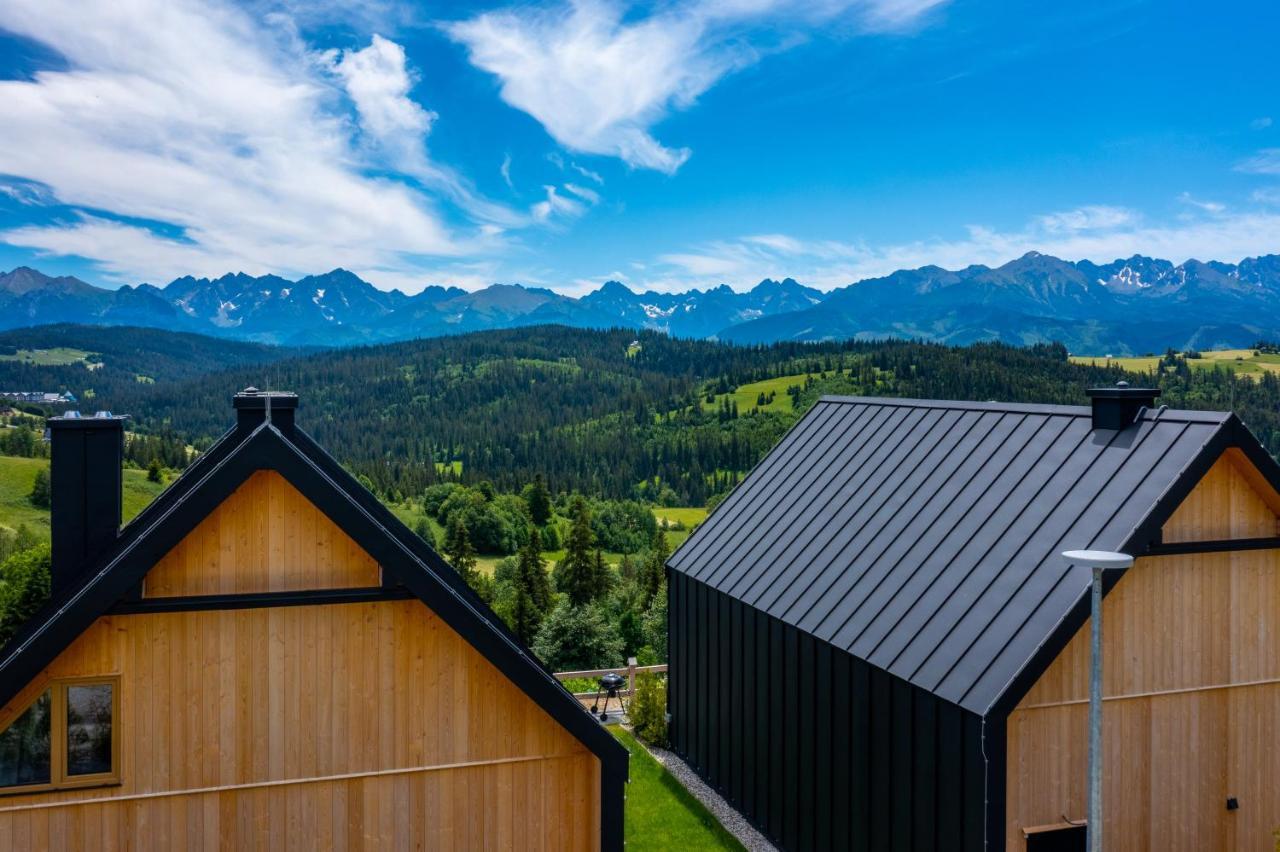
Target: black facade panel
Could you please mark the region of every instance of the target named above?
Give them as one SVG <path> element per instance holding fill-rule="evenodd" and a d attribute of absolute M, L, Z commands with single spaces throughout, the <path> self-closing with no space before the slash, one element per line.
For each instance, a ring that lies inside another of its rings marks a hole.
<path fill-rule="evenodd" d="M 797 761 L 793 761 L 797 766 L 797 826 L 800 848 L 815 848 L 817 750 L 816 735 L 816 674 L 817 658 L 815 645 L 812 636 L 794 631 L 798 638 L 798 650 L 797 667 L 798 681 L 797 698 L 795 702 L 800 747 Z"/>
<path fill-rule="evenodd" d="M 727 726 L 730 734 L 730 743 L 728 783 L 729 800 L 736 808 L 741 809 L 744 797 L 743 754 L 745 742 L 743 732 L 744 717 L 743 698 L 743 633 L 742 618 L 744 607 L 739 601 L 729 599 L 730 613 L 730 656 L 731 660 L 729 686 L 730 698 L 727 705 L 730 715 Z"/>
<path fill-rule="evenodd" d="M 770 695 L 769 716 L 770 768 L 769 783 L 770 787 L 768 820 L 766 834 L 776 841 L 782 834 L 785 808 L 784 795 L 784 768 L 787 756 L 786 750 L 785 713 L 785 693 L 783 640 L 784 624 L 770 618 L 768 624 L 770 643 Z"/>
<path fill-rule="evenodd" d="M 757 672 L 753 699 L 756 707 L 755 726 L 757 741 L 756 751 L 755 802 L 755 825 L 760 826 L 768 825 L 771 768 L 770 733 L 770 695 L 771 675 L 769 617 L 762 612 L 752 611 L 752 621 L 755 637 Z"/>
<path fill-rule="evenodd" d="M 869 741 L 867 750 L 869 773 L 868 778 L 869 800 L 868 818 L 869 832 L 869 848 L 878 852 L 890 850 L 891 846 L 890 821 L 887 817 L 890 812 L 890 793 L 893 779 L 891 754 L 892 718 L 891 679 L 887 673 L 868 667 L 868 704 L 869 720 L 868 725 Z"/>
<path fill-rule="evenodd" d="M 782 763 L 782 774 L 784 778 L 783 830 L 782 835 L 786 847 L 794 849 L 802 848 L 799 844 L 801 816 L 799 812 L 799 772 L 803 759 L 799 706 L 801 702 L 799 686 L 799 632 L 784 626 L 782 632 L 784 644 L 783 672 L 784 678 L 784 759 Z"/>
<path fill-rule="evenodd" d="M 738 712 L 732 701 L 731 685 L 732 677 L 732 652 L 734 643 L 732 633 L 732 600 L 726 596 L 717 595 L 718 629 L 719 642 L 717 642 L 715 659 L 717 688 L 715 693 L 716 709 L 714 720 L 717 781 L 716 787 L 727 799 L 731 797 L 728 781 L 732 776 L 732 758 L 735 748 L 731 734 L 731 719 Z"/>
<path fill-rule="evenodd" d="M 863 661 L 846 656 L 850 669 L 850 681 L 852 716 L 850 721 L 846 726 L 850 732 L 852 749 L 851 766 L 850 815 L 851 827 L 851 848 L 857 852 L 866 852 L 871 849 L 870 812 L 870 791 L 872 782 L 870 700 L 870 667 Z"/>
<path fill-rule="evenodd" d="M 1004 766 L 992 767 L 982 757 L 982 721 L 972 714 L 674 571 L 670 585 L 672 706 L 671 741 L 674 749 L 782 850 L 845 849 L 860 852 L 887 850 L 980 850 L 983 842 L 988 794 L 1003 796 L 1003 785 L 990 786 Z M 989 739 L 1003 735 L 1003 726 L 986 730 Z"/>
<path fill-rule="evenodd" d="M 913 799 L 911 809 L 913 820 L 913 839 L 912 848 L 918 852 L 929 852 L 938 848 L 941 841 L 936 833 L 937 813 L 936 789 L 937 785 L 937 701 L 930 698 L 921 698 L 913 703 L 912 779 Z"/>
<path fill-rule="evenodd" d="M 834 743 L 835 735 L 832 720 L 835 692 L 833 685 L 832 650 L 826 643 L 818 642 L 816 646 L 816 657 L 814 698 L 815 718 L 814 731 L 818 738 L 816 749 L 816 770 L 814 776 L 814 805 L 815 847 L 822 849 L 831 849 L 833 843 L 832 818 L 833 754 L 836 750 Z M 834 834 L 843 844 L 845 834 Z M 823 741 L 821 737 L 829 732 L 830 740 Z"/>

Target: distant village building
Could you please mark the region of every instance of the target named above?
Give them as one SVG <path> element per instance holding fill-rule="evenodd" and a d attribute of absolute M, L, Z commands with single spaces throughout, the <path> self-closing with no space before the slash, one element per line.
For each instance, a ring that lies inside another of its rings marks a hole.
<path fill-rule="evenodd" d="M 1138 557 L 1133 567 L 1106 577 L 1103 626 L 1104 834 L 1108 851 L 1271 849 L 1280 820 L 1280 467 L 1233 414 L 1156 408 L 1154 390 L 1120 387 L 1094 390 L 1092 407 L 841 397 L 823 397 L 669 560 L 670 736 L 674 749 L 782 849 L 1032 851 L 1085 849 L 1091 569 L 1060 556 L 1068 549 L 1119 551 Z"/>
<path fill-rule="evenodd" d="M 52 597 L 0 653 L 0 849 L 471 849 L 622 850 L 627 752 L 534 657 L 452 568 L 294 424 L 296 395 L 245 391 L 234 398 L 238 422 L 136 518 L 120 529 L 123 417 L 52 418 Z"/>
<path fill-rule="evenodd" d="M 61 404 L 73 404 L 77 402 L 76 396 L 70 392 L 13 391 L 0 391 L 0 398 L 26 403 L 54 405 Z"/>

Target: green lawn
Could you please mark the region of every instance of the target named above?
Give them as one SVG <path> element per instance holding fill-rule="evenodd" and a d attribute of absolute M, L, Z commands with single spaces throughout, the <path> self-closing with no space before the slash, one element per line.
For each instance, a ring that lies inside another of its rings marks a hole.
<path fill-rule="evenodd" d="M 32 505 L 28 499 L 37 470 L 48 465 L 48 460 L 0 456 L 0 526 L 14 529 L 21 523 L 45 537 L 49 534 L 49 512 Z M 126 469 L 123 480 L 123 518 L 126 522 L 134 517 L 164 489 L 163 485 L 149 482 L 145 471 Z"/>
<path fill-rule="evenodd" d="M 684 530 L 667 530 L 666 537 L 669 548 L 673 551 L 685 542 L 694 526 L 701 523 L 707 517 L 707 510 L 702 507 L 660 507 L 653 509 L 653 513 L 660 524 L 668 524 L 680 523 L 684 525 Z"/>
<path fill-rule="evenodd" d="M 643 749 L 628 732 L 615 725 L 609 730 L 630 752 L 629 773 L 630 781 L 627 785 L 625 811 L 625 840 L 628 850 L 679 850 L 686 852 L 701 850 L 744 850 L 743 846 L 718 823 L 705 807 Z"/>

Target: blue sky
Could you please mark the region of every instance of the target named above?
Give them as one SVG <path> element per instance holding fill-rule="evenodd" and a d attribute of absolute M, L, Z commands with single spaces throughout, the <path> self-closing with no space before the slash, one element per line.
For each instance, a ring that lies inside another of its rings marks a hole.
<path fill-rule="evenodd" d="M 1280 67 L 1273 59 L 1280 13 L 1270 2 L 1139 2 L 1054 4 L 1013 0 L 736 0 L 676 3 L 441 3 L 178 0 L 8 0 L 0 6 L 0 269 L 25 264 L 109 286 L 236 271 L 294 276 L 344 266 L 385 288 L 523 282 L 578 294 L 614 277 L 639 290 L 751 284 L 785 274 L 826 289 L 903 267 L 1002 263 L 1029 250 L 1104 261 L 1132 254 L 1226 260 L 1280 251 Z"/>

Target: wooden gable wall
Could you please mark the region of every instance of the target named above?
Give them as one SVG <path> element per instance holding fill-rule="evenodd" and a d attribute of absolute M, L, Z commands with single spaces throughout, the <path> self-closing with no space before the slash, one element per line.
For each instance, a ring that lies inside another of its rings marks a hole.
<path fill-rule="evenodd" d="M 144 585 L 144 596 L 151 597 L 289 591 L 308 589 L 375 587 L 381 582 L 379 565 L 276 471 L 257 471 L 148 572 Z"/>
<path fill-rule="evenodd" d="M 0 797 L 0 849 L 231 849 L 396 848 L 577 850 L 600 846 L 600 761 L 421 601 L 413 600 L 102 616 L 0 712 L 0 726 L 6 725 L 56 677 L 120 675 L 121 785 Z M 259 472 L 164 557 L 146 579 L 147 596 L 377 585 L 377 565 L 278 475 Z"/>
<path fill-rule="evenodd" d="M 1215 850 L 1271 848 L 1273 830 L 1280 827 L 1280 650 L 1280 550 L 1268 549 L 1141 557 L 1104 600 L 1104 703 L 1106 842 L 1110 850 Z M 1006 849 L 1025 850 L 1022 829 L 1086 818 L 1087 730 L 1090 627 L 1087 622 L 1008 717 Z M 1215 464 L 1164 526 L 1165 543 L 1275 536 L 1279 500 L 1244 457 L 1231 450 Z M 1236 797 L 1240 808 L 1227 811 L 1226 798 Z"/>

